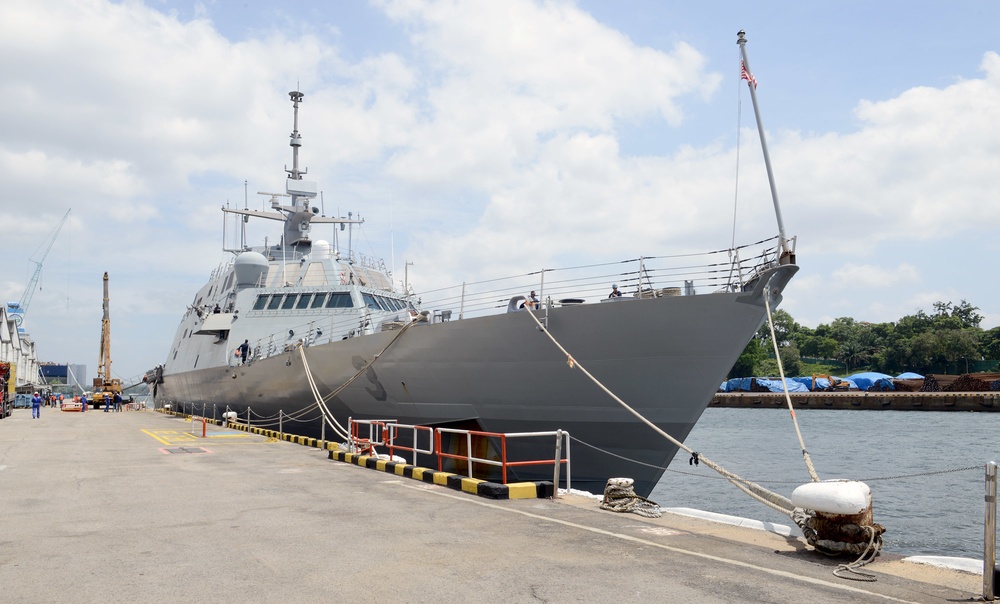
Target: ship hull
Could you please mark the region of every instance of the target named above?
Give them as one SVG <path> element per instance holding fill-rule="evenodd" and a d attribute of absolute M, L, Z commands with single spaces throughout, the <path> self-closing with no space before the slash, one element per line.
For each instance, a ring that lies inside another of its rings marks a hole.
<path fill-rule="evenodd" d="M 341 424 L 348 419 L 393 419 L 405 424 L 436 425 L 464 422 L 486 431 L 503 433 L 566 430 L 572 437 L 572 487 L 600 493 L 609 477 L 634 477 L 636 492 L 647 496 L 678 449 L 627 411 L 574 367 L 525 311 L 413 326 L 398 336 L 392 331 L 307 347 L 304 352 L 320 393 L 325 396 L 344 384 L 381 351 L 372 367 L 328 403 Z M 765 271 L 748 292 L 624 300 L 607 303 L 573 305 L 548 310 L 548 331 L 570 354 L 605 386 L 658 427 L 682 441 L 688 435 L 744 347 L 766 318 L 763 296 L 768 295 L 772 308 L 780 301 L 780 291 L 798 268 L 790 264 Z M 157 403 L 170 402 L 213 415 L 229 409 L 244 416 L 249 406 L 252 418 L 286 416 L 315 404 L 298 350 L 235 367 L 221 366 L 171 374 L 167 365 L 156 391 Z M 552 458 L 554 442 L 530 444 L 519 439 L 508 444 L 508 459 Z M 508 481 L 552 479 L 551 465 L 533 469 L 522 468 L 508 475 Z M 284 430 L 319 436 L 319 419 L 309 423 L 285 422 Z"/>

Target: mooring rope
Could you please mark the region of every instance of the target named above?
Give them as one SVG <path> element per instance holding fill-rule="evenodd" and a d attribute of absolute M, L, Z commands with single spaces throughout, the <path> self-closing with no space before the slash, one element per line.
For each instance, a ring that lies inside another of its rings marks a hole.
<path fill-rule="evenodd" d="M 859 558 L 852 563 L 840 565 L 833 574 L 840 578 L 862 581 L 876 581 L 875 575 L 858 570 L 875 559 L 882 547 L 881 531 L 872 526 L 859 527 L 869 532 L 869 540 L 866 545 L 860 544 L 829 542 L 822 540 L 813 527 L 813 517 L 805 510 L 795 507 L 789 499 L 728 471 L 690 448 L 651 422 L 616 395 L 587 370 L 558 341 L 530 310 L 526 313 L 532 318 L 538 327 L 566 357 L 568 366 L 580 370 L 583 374 L 627 411 L 680 449 L 690 454 L 692 464 L 703 462 L 753 499 L 790 518 L 801 530 L 807 542 L 819 551 L 832 555 L 842 553 L 860 552 Z M 640 511 L 635 512 L 646 516 L 643 506 L 654 503 L 633 494 L 626 495 L 627 505 L 639 507 Z M 806 450 L 796 421 L 795 426 L 806 463 L 814 481 L 819 481 Z M 772 332 L 772 342 L 775 338 L 769 305 L 765 295 L 765 303 Z M 611 481 L 605 491 L 605 501 L 608 501 L 608 488 L 612 488 Z M 779 369 L 785 382 L 779 359 Z M 790 401 L 786 388 L 786 398 Z M 795 415 L 792 409 L 793 420 Z"/>
<path fill-rule="evenodd" d="M 635 493 L 633 485 L 634 481 L 629 478 L 611 478 L 605 486 L 603 499 L 600 507 L 605 510 L 623 513 L 633 513 L 651 518 L 658 518 L 662 516 L 662 512 L 658 504 Z"/>
<path fill-rule="evenodd" d="M 769 303 L 769 292 L 765 292 L 763 297 L 773 346 L 781 380 L 786 401 L 795 429 L 806 466 L 811 477 L 814 482 L 820 481 L 805 445 L 790 396 L 778 348 L 778 344 L 776 338 L 772 314 Z"/>
<path fill-rule="evenodd" d="M 323 420 L 332 428 L 339 437 L 346 440 L 350 440 L 350 432 L 342 426 L 333 415 L 328 408 L 319 391 L 305 355 L 304 347 L 300 347 L 299 350 L 303 366 L 310 389 L 314 397 L 315 404 L 320 410 L 323 416 Z"/>
<path fill-rule="evenodd" d="M 349 430 L 344 428 L 336 419 L 325 403 L 333 399 L 365 372 L 395 343 L 404 332 L 418 321 L 412 320 L 399 329 L 392 339 L 361 368 L 349 379 L 325 397 L 321 395 L 319 391 L 305 355 L 304 347 L 299 346 L 299 351 L 306 377 L 315 400 L 328 424 L 334 429 L 341 438 L 350 441 L 350 435 Z"/>
<path fill-rule="evenodd" d="M 791 518 L 795 508 L 789 499 L 741 477 L 723 468 L 711 460 L 699 454 L 657 426 L 631 407 L 595 377 L 564 348 L 538 319 L 530 309 L 527 313 L 534 320 L 538 327 L 567 358 L 568 367 L 578 369 L 597 386 L 627 411 L 673 444 L 691 455 L 693 459 L 703 462 L 709 467 L 725 477 L 735 486 L 759 502 Z"/>

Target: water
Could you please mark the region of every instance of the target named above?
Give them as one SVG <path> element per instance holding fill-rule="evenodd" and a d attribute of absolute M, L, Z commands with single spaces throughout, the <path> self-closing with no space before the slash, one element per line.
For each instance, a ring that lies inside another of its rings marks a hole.
<path fill-rule="evenodd" d="M 926 412 L 796 409 L 807 450 L 821 479 L 847 478 L 865 481 L 872 488 L 874 521 L 886 527 L 884 550 L 897 554 L 956 556 L 983 559 L 984 468 L 957 470 L 1000 460 L 1000 413 Z M 729 470 L 788 497 L 796 486 L 810 481 L 788 410 L 708 408 L 685 442 L 689 447 Z M 688 454 L 680 451 L 649 498 L 665 507 L 687 507 L 783 524 L 793 525 L 787 517 L 750 498 L 704 465 L 690 466 Z M 942 471 L 947 472 L 920 476 L 911 475 Z"/>

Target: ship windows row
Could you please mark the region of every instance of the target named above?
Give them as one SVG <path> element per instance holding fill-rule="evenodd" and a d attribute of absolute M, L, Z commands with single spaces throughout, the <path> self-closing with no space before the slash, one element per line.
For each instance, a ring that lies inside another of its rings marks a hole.
<path fill-rule="evenodd" d="M 348 292 L 321 292 L 317 293 L 265 294 L 258 295 L 252 310 L 276 310 L 334 308 L 353 308 L 353 300 Z"/>
<path fill-rule="evenodd" d="M 350 308 L 354 306 L 350 293 L 346 292 L 323 292 L 311 293 L 291 293 L 259 294 L 254 304 L 253 310 L 296 310 L 330 308 Z M 369 309 L 391 312 L 407 310 L 407 303 L 401 300 L 362 292 L 362 297 L 365 304 Z"/>
<path fill-rule="evenodd" d="M 362 297 L 367 307 L 374 310 L 382 310 L 392 312 L 405 310 L 409 307 L 406 302 L 402 300 L 362 292 Z"/>

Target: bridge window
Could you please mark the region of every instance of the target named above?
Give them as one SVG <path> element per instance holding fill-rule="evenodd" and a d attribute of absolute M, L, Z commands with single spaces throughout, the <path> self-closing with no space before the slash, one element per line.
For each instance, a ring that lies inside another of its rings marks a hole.
<path fill-rule="evenodd" d="M 292 309 L 294 305 L 297 295 L 295 294 L 287 294 L 282 304 L 281 309 Z"/>
<path fill-rule="evenodd" d="M 267 307 L 268 310 L 274 310 L 278 309 L 283 295 L 277 294 L 271 295 L 271 297 Z"/>
<path fill-rule="evenodd" d="M 332 292 L 326 304 L 326 308 L 353 308 L 353 301 L 349 293 L 345 292 Z"/>
<path fill-rule="evenodd" d="M 263 310 L 266 305 L 268 299 L 268 295 L 262 294 L 263 295 L 258 295 L 252 310 Z"/>
<path fill-rule="evenodd" d="M 362 298 L 364 302 L 367 307 L 376 310 L 381 310 L 380 306 L 376 300 L 375 297 L 368 293 L 362 293 Z"/>
<path fill-rule="evenodd" d="M 295 308 L 298 309 L 307 309 L 314 294 L 302 294 L 299 299 L 297 304 Z"/>
<path fill-rule="evenodd" d="M 316 309 L 317 308 L 322 308 L 328 294 L 324 293 L 317 293 L 314 298 L 310 308 Z"/>

